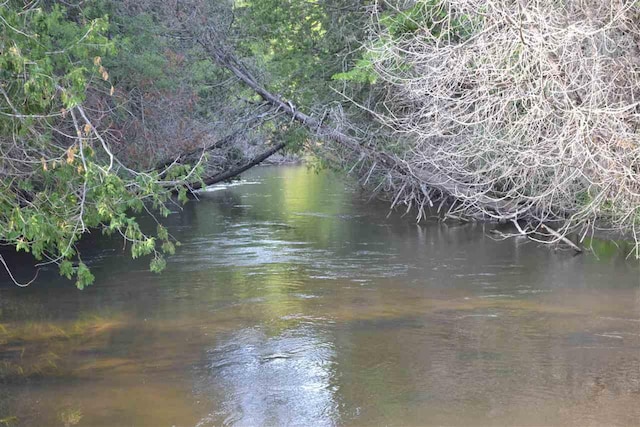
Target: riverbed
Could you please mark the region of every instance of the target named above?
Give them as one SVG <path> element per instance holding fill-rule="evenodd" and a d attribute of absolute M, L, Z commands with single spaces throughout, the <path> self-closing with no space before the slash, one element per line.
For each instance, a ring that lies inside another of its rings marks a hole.
<path fill-rule="evenodd" d="M 523 239 L 499 240 L 480 223 L 441 222 L 435 219 L 417 225 L 410 214 L 389 213 L 387 205 L 366 199 L 351 182 L 327 172 L 318 173 L 303 166 L 254 168 L 240 182 L 210 189 L 162 221 L 181 244 L 161 275 L 148 272 L 148 260 L 132 260 L 120 241 L 94 236 L 84 243 L 84 258 L 96 276 L 95 284 L 81 292 L 52 268 L 42 270 L 36 282 L 25 290 L 13 286 L 5 275 L 0 276 L 0 418 L 8 425 L 31 426 L 334 426 L 640 426 L 640 273 L 637 262 L 625 259 L 624 253 L 603 256 L 557 251 Z M 28 258 L 18 257 L 17 274 L 29 275 Z"/>

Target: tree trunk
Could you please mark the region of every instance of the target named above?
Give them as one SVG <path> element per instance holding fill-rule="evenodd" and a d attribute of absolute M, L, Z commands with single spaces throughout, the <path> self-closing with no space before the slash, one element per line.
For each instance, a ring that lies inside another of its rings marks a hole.
<path fill-rule="evenodd" d="M 256 156 L 248 162 L 242 165 L 232 169 L 203 179 L 204 186 L 209 186 L 230 179 L 259 164 L 277 152 L 283 149 L 287 145 L 284 143 L 279 143 L 279 144 Z M 197 190 L 202 188 L 202 183 L 198 182 L 191 186 L 191 190 Z"/>

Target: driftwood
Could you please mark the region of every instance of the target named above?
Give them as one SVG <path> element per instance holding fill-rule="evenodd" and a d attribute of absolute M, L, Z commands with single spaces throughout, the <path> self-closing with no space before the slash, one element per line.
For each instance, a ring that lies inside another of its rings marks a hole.
<path fill-rule="evenodd" d="M 582 249 L 565 236 L 559 233 L 555 230 L 543 223 L 543 224 L 540 225 L 548 232 L 558 240 L 564 243 L 569 246 L 577 252 L 582 254 L 583 250 Z"/>

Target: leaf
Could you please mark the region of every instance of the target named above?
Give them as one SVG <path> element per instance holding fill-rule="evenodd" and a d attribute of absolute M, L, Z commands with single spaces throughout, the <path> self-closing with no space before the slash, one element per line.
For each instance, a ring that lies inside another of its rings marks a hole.
<path fill-rule="evenodd" d="M 103 66 L 100 66 L 99 71 L 101 74 L 103 80 L 108 80 L 109 76 L 107 71 L 106 70 Z"/>
<path fill-rule="evenodd" d="M 167 241 L 162 244 L 162 251 L 166 254 L 172 255 L 175 254 L 175 245 L 172 243 L 168 241 Z"/>
<path fill-rule="evenodd" d="M 71 279 L 73 272 L 73 266 L 71 262 L 67 260 L 66 260 L 61 263 L 59 267 L 59 271 L 61 276 L 65 276 L 67 279 Z"/>
<path fill-rule="evenodd" d="M 73 163 L 77 149 L 76 145 L 72 145 L 67 151 L 67 164 L 69 164 Z"/>
<path fill-rule="evenodd" d="M 159 239 L 164 240 L 168 240 L 168 230 L 163 226 L 159 224 L 158 223 L 157 230 L 157 235 Z"/>
<path fill-rule="evenodd" d="M 16 243 L 16 251 L 18 252 L 22 250 L 28 253 L 30 250 L 28 243 L 23 239 L 21 237 Z"/>
<path fill-rule="evenodd" d="M 166 260 L 162 257 L 156 257 L 151 261 L 150 266 L 150 270 L 155 273 L 159 273 L 163 271 L 166 267 Z"/>
<path fill-rule="evenodd" d="M 85 287 L 93 283 L 95 279 L 94 275 L 90 271 L 84 262 L 80 262 L 77 269 L 76 274 L 77 276 L 76 287 L 81 290 Z"/>

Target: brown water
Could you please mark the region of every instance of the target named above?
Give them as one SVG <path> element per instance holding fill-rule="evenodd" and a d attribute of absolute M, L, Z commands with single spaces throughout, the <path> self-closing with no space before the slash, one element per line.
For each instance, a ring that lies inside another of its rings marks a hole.
<path fill-rule="evenodd" d="M 638 265 L 614 254 L 602 259 L 554 251 L 523 240 L 494 241 L 481 225 L 415 224 L 410 217 L 389 216 L 385 205 L 367 202 L 343 182 L 327 173 L 316 174 L 303 167 L 259 168 L 245 176 L 245 184 L 209 192 L 166 220 L 168 227 L 183 244 L 162 276 L 146 272 L 146 261 L 132 261 L 122 251 L 122 244 L 97 238 L 86 243 L 85 253 L 97 276 L 96 284 L 80 293 L 53 271 L 42 271 L 37 283 L 24 290 L 11 286 L 3 275 L 0 290 L 0 421 L 0 425 L 43 426 L 220 426 L 224 425 L 367 426 L 640 426 L 640 286 Z M 12 259 L 17 274 L 28 275 L 25 259 Z"/>

